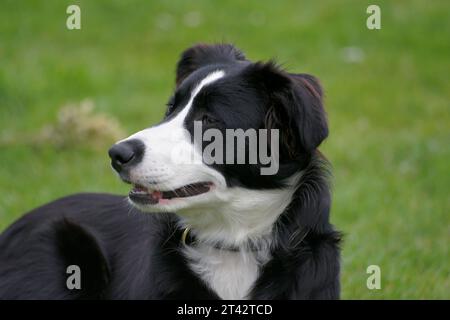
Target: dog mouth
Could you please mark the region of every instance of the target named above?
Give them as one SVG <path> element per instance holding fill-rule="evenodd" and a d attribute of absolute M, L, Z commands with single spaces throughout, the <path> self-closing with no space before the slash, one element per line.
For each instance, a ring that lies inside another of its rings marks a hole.
<path fill-rule="evenodd" d="M 134 185 L 133 189 L 129 193 L 129 197 L 132 201 L 140 204 L 155 205 L 161 202 L 166 202 L 170 200 L 181 198 L 186 198 L 195 196 L 206 193 L 212 189 L 213 183 L 209 182 L 199 182 L 186 185 L 182 187 L 172 190 L 163 191 L 157 190 L 152 190 L 147 188 L 140 185 Z"/>

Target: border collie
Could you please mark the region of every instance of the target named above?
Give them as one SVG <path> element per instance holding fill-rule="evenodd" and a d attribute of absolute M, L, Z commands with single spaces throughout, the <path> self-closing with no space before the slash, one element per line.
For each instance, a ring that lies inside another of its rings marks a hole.
<path fill-rule="evenodd" d="M 211 45 L 199 44 L 183 52 L 176 68 L 176 89 L 169 101 L 165 117 L 159 124 L 141 131 L 117 143 L 109 150 L 112 166 L 122 180 L 132 186 L 128 197 L 103 194 L 78 194 L 54 201 L 30 212 L 6 229 L 0 237 L 0 299 L 338 299 L 340 290 L 339 277 L 340 269 L 339 234 L 329 222 L 330 203 L 329 164 L 317 149 L 328 134 L 328 126 L 322 102 L 322 90 L 316 78 L 310 75 L 288 73 L 272 62 L 251 62 L 234 46 L 226 44 Z M 277 149 L 259 136 L 255 147 L 246 136 L 243 162 L 234 161 L 239 147 L 216 148 L 212 155 L 222 154 L 223 158 L 232 161 L 190 162 L 190 157 L 210 147 L 204 134 L 200 143 L 194 139 L 195 123 L 201 124 L 202 134 L 209 128 L 223 134 L 228 130 L 276 130 L 279 145 Z M 276 173 L 261 174 L 268 164 L 259 159 L 249 162 L 251 148 L 266 149 L 277 156 Z M 79 271 L 79 286 L 69 286 L 72 269 Z"/>

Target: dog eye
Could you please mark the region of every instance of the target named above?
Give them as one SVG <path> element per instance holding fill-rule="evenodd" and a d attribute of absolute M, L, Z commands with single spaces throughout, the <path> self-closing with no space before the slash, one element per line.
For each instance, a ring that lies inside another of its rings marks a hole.
<path fill-rule="evenodd" d="M 167 108 L 166 113 L 166 117 L 172 113 L 175 108 L 175 103 L 174 98 L 171 98 L 166 104 Z"/>
<path fill-rule="evenodd" d="M 173 109 L 173 105 L 167 105 L 168 108 L 167 109 L 165 115 L 167 117 L 170 115 L 173 110 L 171 109 Z"/>
<path fill-rule="evenodd" d="M 202 120 L 202 124 L 206 126 L 206 125 L 210 125 L 218 122 L 217 120 L 207 115 L 203 115 Z"/>

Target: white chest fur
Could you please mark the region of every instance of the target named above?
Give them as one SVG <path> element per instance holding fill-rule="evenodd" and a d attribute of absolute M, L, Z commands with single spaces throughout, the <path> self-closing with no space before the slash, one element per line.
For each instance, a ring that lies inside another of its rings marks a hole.
<path fill-rule="evenodd" d="M 219 250 L 210 246 L 200 244 L 197 246 L 185 246 L 184 253 L 189 261 L 190 268 L 214 291 L 223 299 L 246 299 L 249 292 L 258 276 L 260 268 L 263 264 L 269 260 L 269 254 L 265 251 L 260 251 L 254 252 L 250 251 L 238 252 Z"/>

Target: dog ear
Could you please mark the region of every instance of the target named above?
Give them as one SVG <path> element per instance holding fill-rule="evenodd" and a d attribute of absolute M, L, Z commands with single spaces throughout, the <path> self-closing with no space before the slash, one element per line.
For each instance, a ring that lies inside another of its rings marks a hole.
<path fill-rule="evenodd" d="M 307 74 L 299 73 L 301 74 L 295 74 L 291 73 L 290 75 L 295 81 L 299 81 L 305 85 L 311 92 L 313 94 L 321 99 L 323 98 L 323 90 L 317 78 L 311 75 Z"/>
<path fill-rule="evenodd" d="M 291 158 L 297 158 L 304 152 L 310 153 L 314 151 L 328 135 L 328 126 L 325 112 L 322 101 L 323 92 L 317 79 L 311 75 L 303 74 L 290 74 L 282 70 L 272 62 L 266 63 L 255 63 L 249 67 L 249 73 L 253 79 L 260 82 L 264 87 L 265 92 L 269 94 L 269 98 L 270 104 L 267 110 L 265 122 L 266 129 L 280 129 L 280 146 L 284 146 L 286 151 Z"/>
<path fill-rule="evenodd" d="M 323 103 L 323 90 L 317 78 L 308 74 L 289 74 L 292 80 L 293 86 L 292 90 L 294 103 L 296 107 L 294 112 L 298 112 L 297 122 L 297 126 L 300 132 L 300 136 L 303 147 L 307 151 L 311 151 L 317 148 L 323 140 L 327 138 L 329 132 L 327 118 Z"/>
<path fill-rule="evenodd" d="M 245 57 L 243 53 L 232 45 L 230 44 L 216 44 L 212 45 L 206 44 L 198 44 L 185 50 L 181 55 L 179 62 L 177 63 L 176 78 L 176 86 L 177 86 L 194 71 L 206 65 L 228 63 L 236 61 L 246 61 Z"/>

